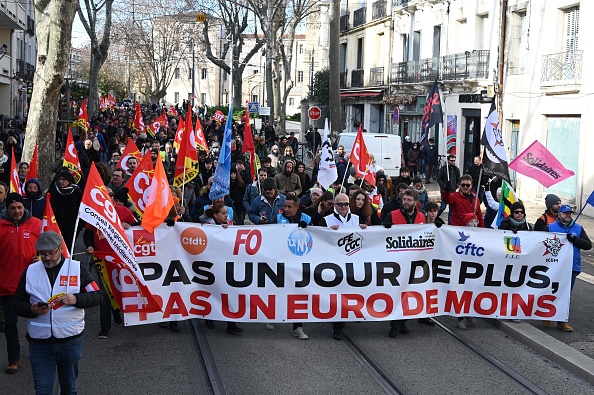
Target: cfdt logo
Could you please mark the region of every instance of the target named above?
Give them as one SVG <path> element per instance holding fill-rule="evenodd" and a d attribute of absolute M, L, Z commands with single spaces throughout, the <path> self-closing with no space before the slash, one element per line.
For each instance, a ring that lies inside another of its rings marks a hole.
<path fill-rule="evenodd" d="M 338 247 L 344 248 L 345 253 L 347 256 L 351 256 L 362 249 L 363 238 L 359 233 L 354 232 L 340 239 L 339 239 L 337 243 Z"/>
<path fill-rule="evenodd" d="M 522 254 L 520 237 L 516 236 L 504 236 L 503 241 L 504 239 L 504 244 L 505 250 L 507 254 Z"/>
<path fill-rule="evenodd" d="M 190 227 L 185 229 L 180 235 L 180 242 L 183 248 L 190 254 L 194 255 L 198 255 L 206 249 L 208 242 L 205 232 L 198 228 L 194 227 Z"/>
<path fill-rule="evenodd" d="M 133 230 L 134 254 L 137 257 L 156 256 L 156 246 L 154 233 L 151 233 L 145 230 Z"/>
<path fill-rule="evenodd" d="M 287 245 L 290 252 L 296 256 L 303 256 L 308 254 L 312 250 L 313 244 L 313 239 L 311 235 L 306 231 L 302 229 L 299 229 L 292 232 L 289 236 L 287 240 Z"/>

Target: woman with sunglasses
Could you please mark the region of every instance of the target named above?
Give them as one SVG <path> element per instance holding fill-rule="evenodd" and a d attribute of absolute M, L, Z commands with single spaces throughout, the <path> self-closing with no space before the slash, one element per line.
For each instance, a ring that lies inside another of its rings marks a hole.
<path fill-rule="evenodd" d="M 533 231 L 532 226 L 527 222 L 526 217 L 526 213 L 525 208 L 522 202 L 519 201 L 512 204 L 510 210 L 510 215 L 502 221 L 498 228 L 504 230 L 510 230 L 516 233 L 519 231 Z"/>

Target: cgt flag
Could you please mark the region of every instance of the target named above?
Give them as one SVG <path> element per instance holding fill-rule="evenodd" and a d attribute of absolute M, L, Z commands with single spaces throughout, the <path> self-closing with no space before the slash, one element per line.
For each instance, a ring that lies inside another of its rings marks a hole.
<path fill-rule="evenodd" d="M 227 118 L 222 145 L 219 155 L 218 163 L 214 173 L 214 180 L 208 197 L 213 201 L 226 195 L 229 194 L 230 188 L 231 153 L 232 123 L 233 108 L 230 104 L 229 110 L 229 114 Z"/>
<path fill-rule="evenodd" d="M 149 197 L 149 189 L 154 173 L 154 169 L 151 157 L 150 152 L 147 152 L 132 175 L 131 175 L 126 184 L 126 188 L 129 190 L 128 195 L 130 199 L 136 207 L 136 212 L 142 220 Z"/>
<path fill-rule="evenodd" d="M 437 82 L 436 80 L 429 92 L 424 108 L 422 118 L 421 133 L 421 143 L 425 146 L 429 146 L 428 141 L 429 129 L 437 124 L 443 123 L 443 112 L 441 104 L 441 99 Z"/>
<path fill-rule="evenodd" d="M 82 170 L 75 145 L 74 143 L 71 129 L 69 127 L 67 139 L 66 148 L 64 153 L 63 166 L 68 168 L 73 177 L 75 183 L 79 183 L 82 177 Z"/>
<path fill-rule="evenodd" d="M 79 210 L 79 218 L 101 231 L 113 250 L 120 271 L 118 276 L 121 284 L 125 284 L 127 289 L 131 287 L 135 288 L 132 307 L 136 307 L 136 311 L 143 309 L 158 311 L 159 306 L 144 281 L 143 274 L 137 262 L 131 245 L 125 233 L 112 201 L 100 176 L 93 161 Z M 126 303 L 121 304 L 123 313 L 130 312 L 126 307 Z"/>
<path fill-rule="evenodd" d="M 179 150 L 180 146 L 183 136 L 183 134 L 185 130 L 185 123 L 181 117 L 180 117 L 178 122 L 177 129 L 174 139 L 173 145 L 176 151 Z"/>
<path fill-rule="evenodd" d="M 147 127 L 147 131 L 150 136 L 150 137 L 154 138 L 157 133 L 158 133 L 160 128 L 163 127 L 168 128 L 169 125 L 168 122 L 167 116 L 165 111 L 163 111 L 163 114 L 158 117 Z"/>
<path fill-rule="evenodd" d="M 46 195 L 46 202 L 43 215 L 41 231 L 42 233 L 48 231 L 53 231 L 62 236 L 61 232 L 54 215 L 52 207 L 50 202 L 51 194 L 48 192 Z M 64 239 L 62 242 L 63 254 L 65 258 L 69 258 L 70 256 Z"/>
<path fill-rule="evenodd" d="M 30 180 L 30 179 L 34 178 L 38 179 L 38 144 L 36 143 L 32 157 L 30 163 L 28 172 L 26 178 L 26 180 Z"/>
<path fill-rule="evenodd" d="M 376 186 L 375 169 L 371 161 L 371 157 L 366 147 L 362 131 L 362 126 L 360 125 L 351 153 L 350 160 L 358 177 L 368 181 L 371 185 Z"/>
<path fill-rule="evenodd" d="M 242 147 L 242 153 L 248 152 L 250 156 L 250 179 L 254 180 L 256 173 L 257 175 L 256 163 L 255 156 L 256 158 L 255 149 L 251 127 L 248 108 L 247 101 L 246 103 L 246 107 L 244 133 L 244 143 Z"/>
<path fill-rule="evenodd" d="M 194 179 L 198 174 L 198 156 L 196 146 L 194 131 L 192 125 L 192 115 L 191 104 L 189 104 L 185 124 L 187 125 L 187 129 L 183 134 L 175 166 L 175 171 L 173 185 L 177 187 L 181 187 L 186 183 Z"/>
<path fill-rule="evenodd" d="M 90 130 L 90 126 L 87 109 L 86 100 L 86 99 L 81 102 L 77 123 L 79 127 L 85 131 L 89 131 Z"/>
<path fill-rule="evenodd" d="M 510 180 L 508 168 L 507 156 L 499 123 L 499 118 L 495 104 L 495 99 L 493 99 L 490 110 L 480 142 L 484 147 L 483 162 L 483 172 L 488 175 L 492 176 L 496 176 L 510 184 Z"/>
<path fill-rule="evenodd" d="M 210 154 L 207 143 L 205 137 L 202 124 L 200 118 L 197 118 L 195 130 L 196 148 L 205 151 L 208 156 Z"/>
<path fill-rule="evenodd" d="M 174 202 L 162 161 L 157 160 L 155 171 L 153 176 L 148 194 L 148 199 L 141 224 L 148 232 L 152 233 L 154 229 L 164 222 L 169 213 L 171 208 L 174 204 Z"/>
<path fill-rule="evenodd" d="M 123 153 L 122 154 L 119 162 L 118 163 L 117 167 L 122 168 L 127 174 L 129 171 L 127 162 L 130 157 L 136 158 L 139 163 L 142 158 L 140 151 L 134 142 L 132 138 L 128 138 L 128 141 Z"/>
<path fill-rule="evenodd" d="M 133 128 L 138 131 L 137 132 L 137 136 L 139 133 L 144 133 L 145 131 L 145 126 L 141 110 L 140 105 L 139 103 L 136 103 L 135 108 L 135 115 L 133 124 Z"/>
<path fill-rule="evenodd" d="M 534 179 L 547 188 L 572 176 L 576 173 L 566 168 L 559 162 L 551 152 L 538 141 L 534 141 L 529 147 L 520 154 L 509 164 L 509 168 L 526 176 Z"/>
<path fill-rule="evenodd" d="M 14 150 L 14 145 L 12 149 L 10 169 L 10 193 L 18 193 L 23 195 L 22 187 L 18 172 Z"/>

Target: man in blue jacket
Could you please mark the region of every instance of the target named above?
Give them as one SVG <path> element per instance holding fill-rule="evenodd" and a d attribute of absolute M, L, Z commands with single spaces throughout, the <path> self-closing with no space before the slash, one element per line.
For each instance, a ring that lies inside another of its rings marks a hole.
<path fill-rule="evenodd" d="M 264 180 L 262 187 L 263 190 L 260 196 L 253 200 L 248 213 L 249 220 L 254 224 L 268 224 L 277 223 L 278 214 L 284 209 L 285 199 L 285 195 L 279 194 L 276 185 L 274 178 L 269 177 Z"/>
<path fill-rule="evenodd" d="M 583 227 L 575 222 L 572 217 L 573 209 L 568 205 L 562 205 L 558 211 L 556 221 L 548 225 L 545 229 L 545 231 L 567 234 L 567 240 L 573 244 L 573 258 L 571 284 L 571 291 L 573 289 L 577 275 L 581 273 L 581 254 L 580 250 L 590 250 L 592 247 L 592 243 Z M 573 328 L 566 322 L 558 322 L 557 328 L 566 332 L 572 332 Z M 550 321 L 542 321 L 547 328 L 550 324 Z"/>

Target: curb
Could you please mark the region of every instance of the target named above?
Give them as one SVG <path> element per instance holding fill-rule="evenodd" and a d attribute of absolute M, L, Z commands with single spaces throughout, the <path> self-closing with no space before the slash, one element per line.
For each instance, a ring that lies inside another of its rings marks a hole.
<path fill-rule="evenodd" d="M 505 320 L 490 319 L 487 321 L 496 327 L 529 347 L 546 358 L 558 364 L 570 372 L 581 378 L 589 383 L 594 385 L 594 360 L 562 342 L 537 329 L 531 325 L 525 322 L 515 323 Z"/>

